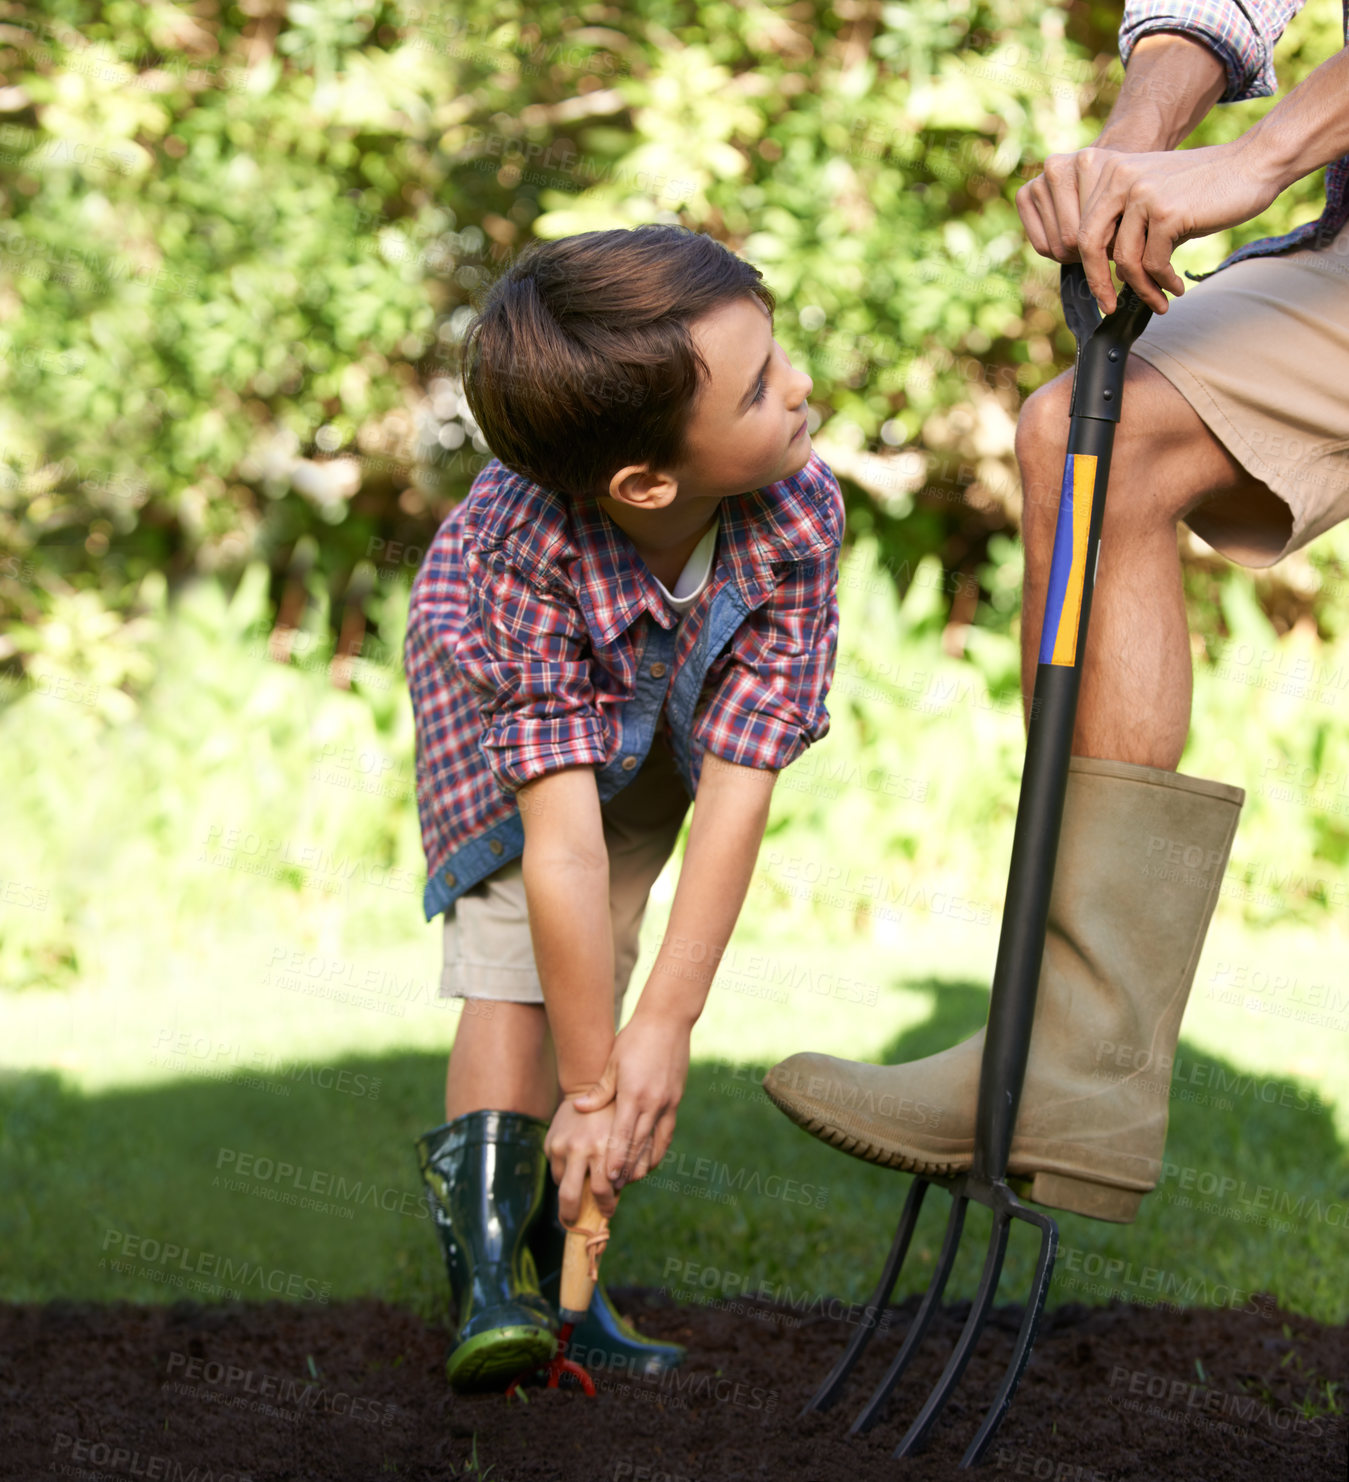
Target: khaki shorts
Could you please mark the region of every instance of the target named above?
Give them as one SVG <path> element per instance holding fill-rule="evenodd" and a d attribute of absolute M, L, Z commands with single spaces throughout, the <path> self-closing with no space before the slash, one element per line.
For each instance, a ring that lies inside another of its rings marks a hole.
<path fill-rule="evenodd" d="M 1348 223 L 1328 247 L 1240 261 L 1173 298 L 1165 315 L 1155 315 L 1131 352 L 1154 367 L 1176 387 L 1226 449 L 1252 475 L 1269 486 L 1286 505 L 1292 520 L 1275 506 L 1266 524 L 1225 521 L 1220 500 L 1196 509 L 1185 520 L 1198 536 L 1230 559 L 1252 567 L 1267 567 L 1349 516 L 1349 240 Z"/>
<path fill-rule="evenodd" d="M 639 951 L 639 932 L 651 888 L 672 853 L 690 801 L 659 725 L 649 754 L 632 781 L 600 808 L 609 860 L 610 917 L 613 931 L 615 1025 Z M 534 959 L 521 863 L 518 857 L 463 893 L 445 914 L 441 996 L 542 1004 L 544 999 Z"/>

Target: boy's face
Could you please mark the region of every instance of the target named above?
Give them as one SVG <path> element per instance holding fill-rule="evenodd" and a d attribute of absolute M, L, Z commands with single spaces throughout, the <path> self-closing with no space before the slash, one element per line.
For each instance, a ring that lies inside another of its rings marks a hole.
<path fill-rule="evenodd" d="M 757 298 L 747 297 L 726 304 L 691 325 L 690 333 L 711 372 L 696 401 L 687 431 L 685 460 L 673 471 L 683 495 L 728 496 L 759 489 L 801 471 L 813 451 L 806 424 L 807 398 L 814 387 L 810 377 L 794 368 L 773 336 L 771 317 Z"/>
<path fill-rule="evenodd" d="M 607 494 L 619 504 L 655 511 L 696 499 L 720 499 L 756 490 L 800 472 L 811 456 L 806 399 L 814 387 L 809 375 L 794 369 L 773 336 L 770 314 L 757 298 L 747 296 L 724 305 L 690 324 L 690 334 L 708 367 L 709 377 L 701 387 L 687 428 L 685 457 L 679 465 L 657 471 L 646 465 L 628 467 L 615 474 Z"/>

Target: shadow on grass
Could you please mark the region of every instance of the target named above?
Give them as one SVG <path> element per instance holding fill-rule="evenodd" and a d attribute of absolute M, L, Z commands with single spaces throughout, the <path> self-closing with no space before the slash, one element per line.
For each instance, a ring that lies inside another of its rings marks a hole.
<path fill-rule="evenodd" d="M 443 1266 L 422 1198 L 412 1142 L 440 1119 L 444 1055 L 401 1052 L 220 1080 L 191 1080 L 84 1096 L 50 1072 L 0 1078 L 0 1263 L 0 1298 L 152 1300 L 376 1295 L 436 1316 L 445 1306 Z M 1295 1081 L 1250 1075 L 1181 1044 L 1164 1178 L 1133 1226 L 1111 1226 L 1061 1214 L 1062 1253 L 1050 1302 L 1124 1299 L 1246 1305 L 1254 1293 L 1274 1292 L 1282 1305 L 1327 1321 L 1342 1321 L 1349 1306 L 1341 1255 L 1349 1211 L 1349 1164 L 1327 1108 Z M 625 1193 L 605 1266 L 610 1283 L 663 1287 L 679 1301 L 708 1301 L 764 1290 L 807 1305 L 825 1293 L 860 1300 L 874 1283 L 910 1180 L 838 1153 L 795 1128 L 767 1100 L 758 1084 L 767 1067 L 701 1061 L 693 1064 L 671 1153 L 658 1172 Z M 932 980 L 915 986 L 932 997 L 929 1017 L 878 1051 L 876 1061 L 896 1064 L 944 1049 L 980 1027 L 988 999 L 984 987 Z M 948 1203 L 938 1194 L 923 1213 L 904 1290 L 919 1289 L 931 1267 Z M 988 1227 L 985 1211 L 973 1210 L 950 1290 L 955 1297 L 972 1290 Z M 1014 1238 L 999 1300 L 1017 1300 L 1028 1287 L 1032 1248 Z"/>

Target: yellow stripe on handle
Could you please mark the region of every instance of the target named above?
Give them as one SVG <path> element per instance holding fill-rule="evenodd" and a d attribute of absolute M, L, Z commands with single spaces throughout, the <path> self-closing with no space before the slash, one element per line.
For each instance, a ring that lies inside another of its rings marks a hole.
<path fill-rule="evenodd" d="M 1073 517 L 1073 557 L 1065 591 L 1051 664 L 1072 667 L 1076 661 L 1078 636 L 1085 579 L 1088 541 L 1093 507 L 1097 460 L 1096 455 L 1074 454 L 1072 479 Z"/>
<path fill-rule="evenodd" d="M 560 1286 L 560 1307 L 565 1312 L 583 1314 L 588 1310 L 598 1276 L 598 1262 L 608 1240 L 608 1221 L 599 1210 L 587 1175 L 583 1185 L 579 1216 L 576 1225 L 567 1227 Z"/>

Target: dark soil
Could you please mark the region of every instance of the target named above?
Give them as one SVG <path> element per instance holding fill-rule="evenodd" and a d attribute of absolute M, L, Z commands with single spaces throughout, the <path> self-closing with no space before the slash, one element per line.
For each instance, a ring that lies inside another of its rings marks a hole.
<path fill-rule="evenodd" d="M 865 1436 L 848 1439 L 846 1429 L 895 1349 L 910 1303 L 893 1311 L 893 1327 L 877 1337 L 837 1408 L 801 1421 L 796 1415 L 853 1330 L 843 1321 L 745 1301 L 728 1310 L 676 1306 L 651 1293 L 629 1290 L 618 1299 L 649 1334 L 689 1345 L 687 1364 L 660 1384 L 606 1375 L 594 1400 L 575 1391 L 530 1389 L 527 1404 L 496 1396 L 454 1397 L 442 1377 L 446 1331 L 380 1302 L 145 1306 L 60 1303 L 0 1307 L 0 1477 L 72 1476 L 214 1482 L 487 1476 L 494 1482 L 678 1482 L 682 1479 L 774 1478 L 816 1482 L 954 1478 L 965 1445 L 1005 1366 L 1018 1314 L 999 1311 L 924 1455 L 898 1462 L 890 1454 L 942 1364 L 957 1328 L 946 1316 L 880 1423 Z M 1305 1482 L 1346 1476 L 1345 1388 L 1327 1412 L 1325 1381 L 1343 1380 L 1349 1367 L 1347 1334 L 1254 1302 L 1259 1311 L 1062 1307 L 1049 1314 L 1014 1404 L 985 1460 L 983 1474 L 1067 1482 L 1124 1479 L 1172 1482 Z"/>

